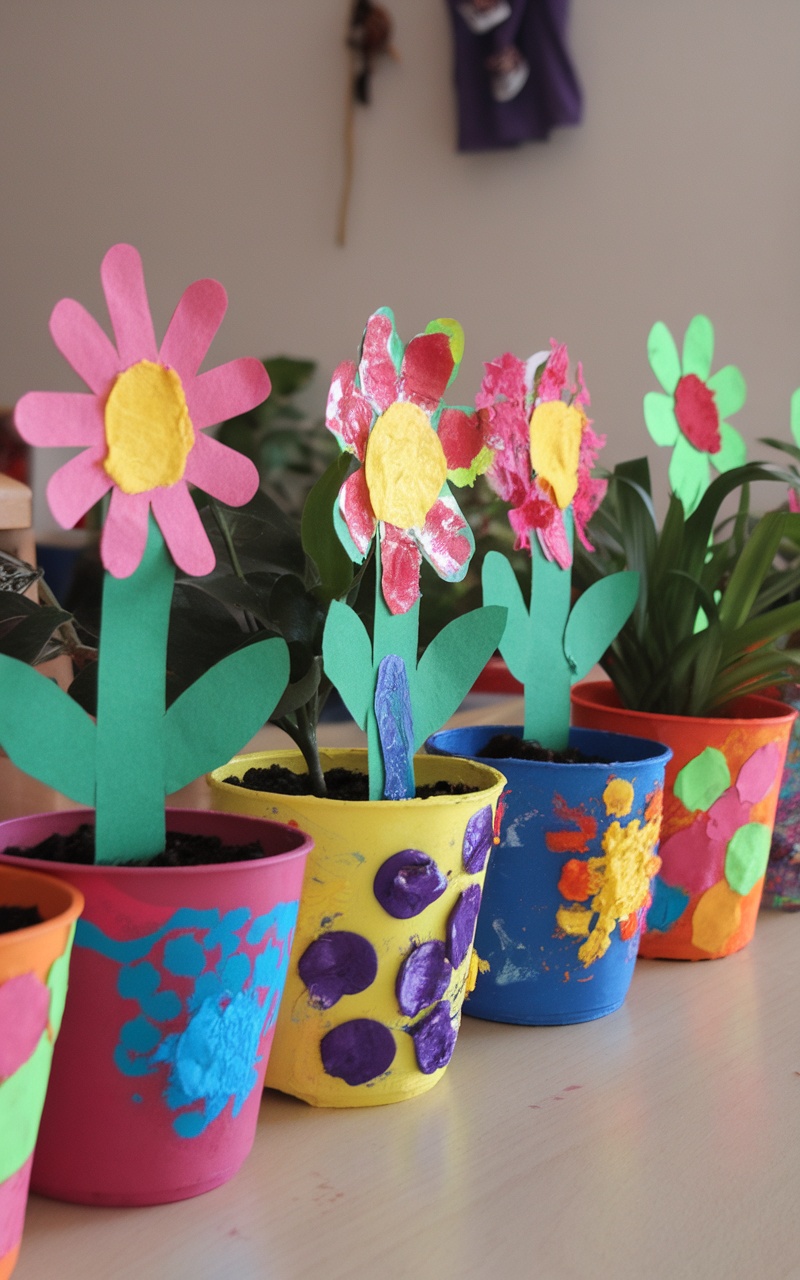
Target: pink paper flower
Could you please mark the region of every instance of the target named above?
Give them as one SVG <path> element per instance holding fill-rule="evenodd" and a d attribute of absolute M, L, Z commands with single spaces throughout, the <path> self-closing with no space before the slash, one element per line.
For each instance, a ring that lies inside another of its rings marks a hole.
<path fill-rule="evenodd" d="M 188 574 L 200 576 L 211 571 L 216 559 L 188 489 L 192 483 L 229 505 L 240 505 L 255 495 L 259 475 L 251 461 L 204 433 L 208 427 L 255 407 L 269 395 L 270 381 L 260 360 L 241 358 L 203 373 L 197 373 L 228 307 L 225 290 L 216 280 L 197 280 L 182 296 L 158 349 L 146 293 L 140 254 L 130 245 L 117 244 L 108 251 L 101 266 L 101 278 L 117 347 L 79 303 L 63 298 L 51 313 L 50 330 L 57 347 L 88 386 L 92 393 L 31 392 L 16 405 L 16 424 L 24 439 L 37 446 L 79 446 L 84 449 L 51 477 L 47 492 L 54 518 L 69 529 L 110 489 L 112 495 L 100 545 L 103 564 L 114 577 L 126 578 L 139 566 L 145 547 L 151 510 L 175 563 Z"/>
<path fill-rule="evenodd" d="M 337 523 L 341 539 L 355 561 L 363 561 L 377 532 L 380 540 L 383 596 L 392 614 L 406 613 L 420 596 L 419 579 L 422 555 L 449 582 L 464 578 L 474 547 L 473 535 L 446 484 L 472 484 L 491 459 L 476 415 L 459 408 L 444 408 L 441 400 L 459 365 L 463 338 L 461 327 L 451 320 L 435 321 L 403 347 L 396 332 L 393 313 L 384 307 L 370 317 L 365 330 L 359 363 L 344 361 L 333 373 L 325 421 L 343 449 L 353 454 L 362 465 L 346 479 L 339 493 Z"/>
<path fill-rule="evenodd" d="M 590 475 L 606 438 L 595 434 L 585 412 L 590 400 L 579 363 L 574 386 L 570 386 L 567 346 L 551 341 L 551 351 L 545 360 L 543 352 L 524 363 L 509 352 L 488 364 L 476 403 L 494 459 L 487 471 L 487 479 L 497 494 L 510 505 L 509 521 L 516 534 L 515 549 L 530 548 L 530 531 L 535 531 L 545 557 L 568 569 L 573 557 L 562 513 L 571 506 L 576 533 L 588 550 L 593 550 L 586 536 L 586 525 L 603 498 L 607 483 Z"/>

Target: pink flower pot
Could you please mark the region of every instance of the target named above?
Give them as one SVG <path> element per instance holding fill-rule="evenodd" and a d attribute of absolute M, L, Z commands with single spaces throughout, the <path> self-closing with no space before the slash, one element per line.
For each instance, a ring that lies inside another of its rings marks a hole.
<path fill-rule="evenodd" d="M 83 866 L 1 855 L 4 862 L 53 873 L 78 887 L 87 905 L 76 933 L 69 991 L 33 1166 L 31 1186 L 43 1194 L 70 1201 L 121 1206 L 154 1204 L 192 1197 L 223 1183 L 235 1174 L 252 1146 L 266 1067 L 287 968 L 310 839 L 300 831 L 275 823 L 234 815 L 174 809 L 167 812 L 167 828 L 188 833 L 208 833 L 234 844 L 261 842 L 264 859 L 196 867 L 154 868 Z M 90 809 L 44 814 L 0 823 L 0 849 L 34 846 L 52 832 L 68 833 L 94 817 Z"/>

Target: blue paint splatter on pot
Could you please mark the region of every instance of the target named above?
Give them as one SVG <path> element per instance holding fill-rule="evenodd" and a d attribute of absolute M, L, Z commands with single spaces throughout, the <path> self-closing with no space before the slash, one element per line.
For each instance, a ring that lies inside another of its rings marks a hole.
<path fill-rule="evenodd" d="M 235 1118 L 257 1083 L 260 1040 L 274 1023 L 286 975 L 298 905 L 290 901 L 255 919 L 247 908 L 230 911 L 179 909 L 161 928 L 142 938 L 120 941 L 106 936 L 96 925 L 86 923 L 75 943 L 121 964 L 116 985 L 121 998 L 137 1002 L 139 1013 L 121 1026 L 113 1061 L 127 1077 L 150 1075 L 166 1069 L 165 1102 L 174 1113 L 173 1129 L 187 1139 L 203 1132 L 230 1103 Z"/>
<path fill-rule="evenodd" d="M 375 874 L 373 889 L 376 899 L 388 914 L 397 919 L 407 919 L 415 917 L 440 897 L 447 887 L 447 878 L 430 856 L 417 849 L 405 849 L 387 858 Z"/>
<path fill-rule="evenodd" d="M 396 983 L 396 994 L 401 1013 L 414 1017 L 442 997 L 447 989 L 452 973 L 452 967 L 446 956 L 444 942 L 433 940 L 418 944 L 401 964 Z"/>
<path fill-rule="evenodd" d="M 343 1023 L 326 1033 L 319 1046 L 324 1070 L 329 1075 L 343 1079 L 348 1085 L 356 1086 L 368 1083 L 385 1073 L 393 1062 L 396 1052 L 394 1037 L 390 1030 L 381 1023 L 372 1019 L 354 1019 Z"/>
<path fill-rule="evenodd" d="M 346 931 L 331 931 L 322 935 L 310 943 L 298 962 L 298 974 L 308 990 L 311 1004 L 321 1010 L 331 1008 L 342 996 L 359 993 L 367 989 L 376 978 L 378 967 L 377 954 L 372 944 L 361 935 Z"/>
<path fill-rule="evenodd" d="M 446 932 L 448 957 L 454 969 L 458 968 L 466 957 L 472 945 L 481 901 L 481 887 L 477 884 L 470 884 L 459 897 L 448 918 Z"/>
<path fill-rule="evenodd" d="M 430 1074 L 446 1066 L 452 1056 L 455 1045 L 457 1032 L 452 1019 L 449 1001 L 443 1001 L 409 1030 L 414 1042 L 415 1053 L 420 1070 L 425 1074 Z"/>
<path fill-rule="evenodd" d="M 399 655 L 389 654 L 379 664 L 374 701 L 375 715 L 384 767 L 384 799 L 391 800 L 410 798 L 416 794 L 413 767 L 413 726 L 408 679 L 405 663 Z"/>
<path fill-rule="evenodd" d="M 462 856 L 465 869 L 471 874 L 476 874 L 482 871 L 493 842 L 493 823 L 491 806 L 487 805 L 469 818 L 466 827 L 462 850 Z"/>

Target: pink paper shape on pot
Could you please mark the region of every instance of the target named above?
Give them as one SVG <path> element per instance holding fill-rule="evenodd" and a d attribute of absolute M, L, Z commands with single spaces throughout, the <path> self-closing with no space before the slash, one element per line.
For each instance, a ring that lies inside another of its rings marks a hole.
<path fill-rule="evenodd" d="M 31 1170 L 32 1155 L 21 1168 L 0 1184 L 0 1262 L 13 1249 L 18 1246 L 22 1236 Z"/>
<path fill-rule="evenodd" d="M 4 1029 L 3 1039 L 0 1043 L 0 1080 L 6 1079 L 17 1071 L 30 1058 L 47 1026 L 50 1000 L 50 991 L 32 972 L 7 979 L 0 987 L 0 1024 Z"/>

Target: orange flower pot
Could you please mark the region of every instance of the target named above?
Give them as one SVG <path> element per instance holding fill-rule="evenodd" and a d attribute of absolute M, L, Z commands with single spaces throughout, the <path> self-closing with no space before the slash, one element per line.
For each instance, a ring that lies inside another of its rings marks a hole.
<path fill-rule="evenodd" d="M 21 1239 L 33 1154 L 49 1076 L 53 1047 L 61 1022 L 66 995 L 69 961 L 76 920 L 84 906 L 81 893 L 67 884 L 41 874 L 0 865 L 0 906 L 38 907 L 43 922 L 0 935 L 0 1280 L 7 1280 L 15 1266 Z"/>
<path fill-rule="evenodd" d="M 673 758 L 667 767 L 660 853 L 663 868 L 653 883 L 653 899 L 638 954 L 653 958 L 696 959 L 719 958 L 743 948 L 752 937 L 761 899 L 782 774 L 790 735 L 797 712 L 772 699 L 752 694 L 729 704 L 724 715 L 713 717 L 685 717 L 624 709 L 611 682 L 601 681 L 577 685 L 572 692 L 573 722 L 578 726 L 632 734 L 661 741 L 673 748 Z"/>

